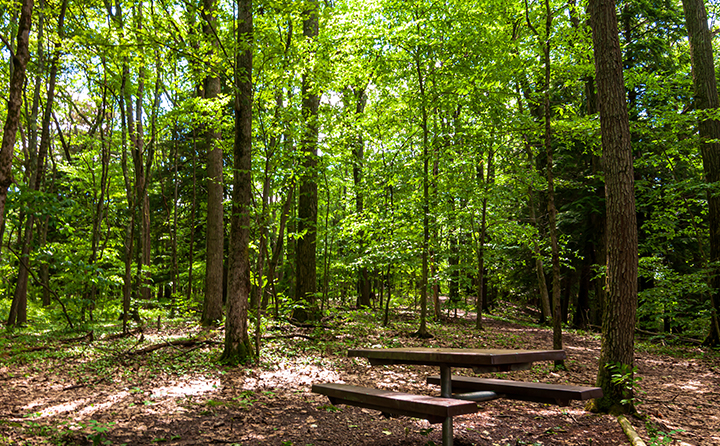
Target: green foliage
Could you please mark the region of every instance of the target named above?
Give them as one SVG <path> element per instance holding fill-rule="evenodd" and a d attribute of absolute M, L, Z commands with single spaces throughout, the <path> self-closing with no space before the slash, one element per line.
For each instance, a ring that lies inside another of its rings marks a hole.
<path fill-rule="evenodd" d="M 640 402 L 635 395 L 639 392 L 638 385 L 642 380 L 642 377 L 637 376 L 637 367 L 617 362 L 618 363 L 609 363 L 604 366 L 611 372 L 611 382 L 623 392 L 623 394 L 632 395 L 632 397 L 620 400 L 620 404 L 637 406 Z"/>

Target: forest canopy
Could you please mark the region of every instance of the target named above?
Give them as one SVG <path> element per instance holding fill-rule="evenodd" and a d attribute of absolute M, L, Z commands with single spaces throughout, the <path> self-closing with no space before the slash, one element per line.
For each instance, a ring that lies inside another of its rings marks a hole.
<path fill-rule="evenodd" d="M 314 321 L 339 306 L 365 306 L 388 310 L 399 306 L 420 308 L 421 335 L 426 318 L 466 309 L 489 312 L 500 299 L 526 307 L 541 321 L 582 328 L 601 327 L 606 296 L 606 180 L 590 19 L 586 2 L 528 1 L 501 2 L 364 0 L 231 2 L 223 0 L 147 1 L 26 0 L 0 2 L 0 36 L 3 40 L 0 115 L 5 123 L 16 120 L 16 135 L 6 123 L 0 160 L 0 185 L 6 189 L 0 237 L 0 309 L 8 326 L 53 322 L 75 328 L 100 320 L 153 318 L 158 310 L 216 325 L 243 289 L 245 318 L 260 323 L 259 316 Z M 700 106 L 694 86 L 691 47 L 683 4 L 670 0 L 655 2 L 618 1 L 616 8 L 629 126 L 638 237 L 637 328 L 663 336 L 679 336 L 717 344 L 717 260 L 711 202 L 718 186 L 706 159 L 713 150 L 698 123 L 718 122 L 717 105 Z M 250 281 L 245 289 L 232 283 L 241 269 Z M 718 5 L 707 4 L 711 25 Z"/>

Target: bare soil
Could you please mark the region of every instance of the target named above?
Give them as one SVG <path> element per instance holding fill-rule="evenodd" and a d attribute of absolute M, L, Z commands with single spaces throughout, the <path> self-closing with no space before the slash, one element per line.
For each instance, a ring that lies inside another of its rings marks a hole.
<path fill-rule="evenodd" d="M 313 382 L 341 382 L 421 394 L 440 394 L 424 382 L 427 375 L 439 373 L 430 366 L 372 366 L 363 358 L 346 358 L 340 346 L 351 338 L 366 340 L 363 346 L 425 346 L 548 349 L 552 343 L 551 332 L 544 328 L 531 328 L 500 320 L 486 320 L 484 332 L 477 333 L 464 319 L 448 319 L 441 324 L 448 332 L 429 341 L 413 337 L 405 324 L 381 331 L 379 324 L 358 325 L 340 336 L 334 330 L 310 329 L 287 326 L 278 334 L 267 333 L 261 365 L 231 368 L 199 363 L 202 358 L 215 358 L 220 354 L 218 345 L 199 344 L 195 347 L 172 347 L 133 357 L 140 344 L 113 351 L 111 342 L 96 341 L 91 348 L 105 351 L 104 362 L 87 345 L 77 347 L 61 359 L 49 354 L 47 359 L 18 360 L 20 354 L 0 353 L 0 445 L 72 444 L 179 445 L 441 445 L 441 426 L 408 417 L 386 419 L 377 411 L 346 406 L 332 407 L 325 397 L 309 392 Z M 647 444 L 720 445 L 720 361 L 717 354 L 693 347 L 669 348 L 644 344 L 635 354 L 638 371 L 638 408 L 646 419 L 630 419 Z M 483 403 L 478 413 L 454 418 L 455 445 L 625 445 L 630 444 L 614 416 L 588 413 L 580 402 L 562 407 L 500 399 Z M 531 370 L 497 375 L 518 380 L 591 385 L 595 382 L 600 345 L 599 335 L 573 332 L 564 334 L 564 347 L 568 353 L 567 371 L 555 371 L 552 364 L 536 364 Z M 143 346 L 162 338 L 146 329 Z M 222 332 L 205 333 L 203 339 L 222 340 Z M 176 335 L 199 335 L 178 328 Z M 164 327 L 162 340 L 172 336 Z M 662 353 L 682 352 L 683 358 Z"/>

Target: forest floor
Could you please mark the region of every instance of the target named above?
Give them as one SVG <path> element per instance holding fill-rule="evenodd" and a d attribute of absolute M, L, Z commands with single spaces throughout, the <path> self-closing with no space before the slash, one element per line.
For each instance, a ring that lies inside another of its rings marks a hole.
<path fill-rule="evenodd" d="M 325 397 L 309 392 L 314 382 L 339 382 L 423 394 L 440 392 L 425 385 L 425 376 L 439 372 L 426 366 L 394 366 L 372 367 L 364 358 L 346 358 L 346 348 L 417 346 L 488 348 L 549 349 L 552 344 L 552 331 L 520 320 L 522 312 L 513 313 L 514 321 L 496 316 L 485 319 L 484 331 L 475 331 L 471 318 L 449 317 L 428 327 L 435 338 L 423 340 L 412 336 L 418 322 L 408 314 L 395 314 L 388 327 L 381 327 L 380 318 L 371 312 L 346 311 L 315 329 L 271 322 L 264 332 L 261 361 L 257 364 L 233 368 L 217 365 L 223 331 L 204 331 L 187 321 L 164 321 L 160 328 L 146 326 L 141 334 L 120 339 L 95 333 L 93 342 L 86 338 L 61 341 L 59 336 L 26 330 L 0 333 L 0 445 L 56 444 L 61 445 L 296 445 L 441 445 L 441 426 L 408 417 L 385 419 L 379 412 L 348 406 L 332 407 Z M 637 407 L 645 419 L 629 417 L 646 444 L 720 445 L 720 354 L 693 346 L 670 346 L 642 341 L 636 347 L 637 381 L 636 385 Z M 563 407 L 500 399 L 483 403 L 479 413 L 454 418 L 455 445 L 615 445 L 630 444 L 614 416 L 588 413 L 579 401 Z M 536 363 L 531 370 L 494 375 L 518 380 L 594 385 L 600 346 L 599 334 L 571 330 L 563 335 L 564 347 L 568 353 L 567 371 L 555 371 L 551 363 Z M 169 341 L 190 340 L 183 345 Z"/>

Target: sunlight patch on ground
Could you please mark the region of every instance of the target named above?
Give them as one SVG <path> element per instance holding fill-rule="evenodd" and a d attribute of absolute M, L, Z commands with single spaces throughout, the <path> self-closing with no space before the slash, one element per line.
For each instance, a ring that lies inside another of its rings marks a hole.
<path fill-rule="evenodd" d="M 262 372 L 257 378 L 251 377 L 246 378 L 243 387 L 247 389 L 252 389 L 262 387 L 282 387 L 295 389 L 300 385 L 310 385 L 317 382 L 341 382 L 339 374 L 334 371 L 328 370 L 324 368 L 312 365 L 301 366 L 294 370 L 282 365 L 278 370 Z"/>
<path fill-rule="evenodd" d="M 219 379 L 212 379 L 196 378 L 186 381 L 182 381 L 174 385 L 157 387 L 151 390 L 151 398 L 170 397 L 182 397 L 190 395 L 198 395 L 218 390 L 221 386 Z"/>
<path fill-rule="evenodd" d="M 130 395 L 127 391 L 122 391 L 103 398 L 107 401 L 99 404 L 92 404 L 87 406 L 78 412 L 78 415 L 91 415 L 101 410 L 107 409 L 124 399 Z"/>
<path fill-rule="evenodd" d="M 593 347 L 582 347 L 568 346 L 564 346 L 563 349 L 567 351 L 593 351 L 593 352 L 597 351 L 597 349 Z M 568 354 L 568 359 L 571 359 L 571 355 Z"/>
<path fill-rule="evenodd" d="M 40 411 L 36 412 L 33 418 L 42 418 L 55 415 L 62 413 L 74 411 L 79 407 L 86 403 L 89 400 L 85 398 L 52 406 L 45 408 Z M 41 406 L 44 403 L 41 401 L 36 401 L 31 403 L 24 407 L 24 409 L 32 410 L 35 407 Z"/>
<path fill-rule="evenodd" d="M 701 389 L 705 387 L 700 381 L 695 381 L 691 380 L 682 385 L 679 386 L 680 389 L 698 392 L 702 392 L 702 390 Z"/>

